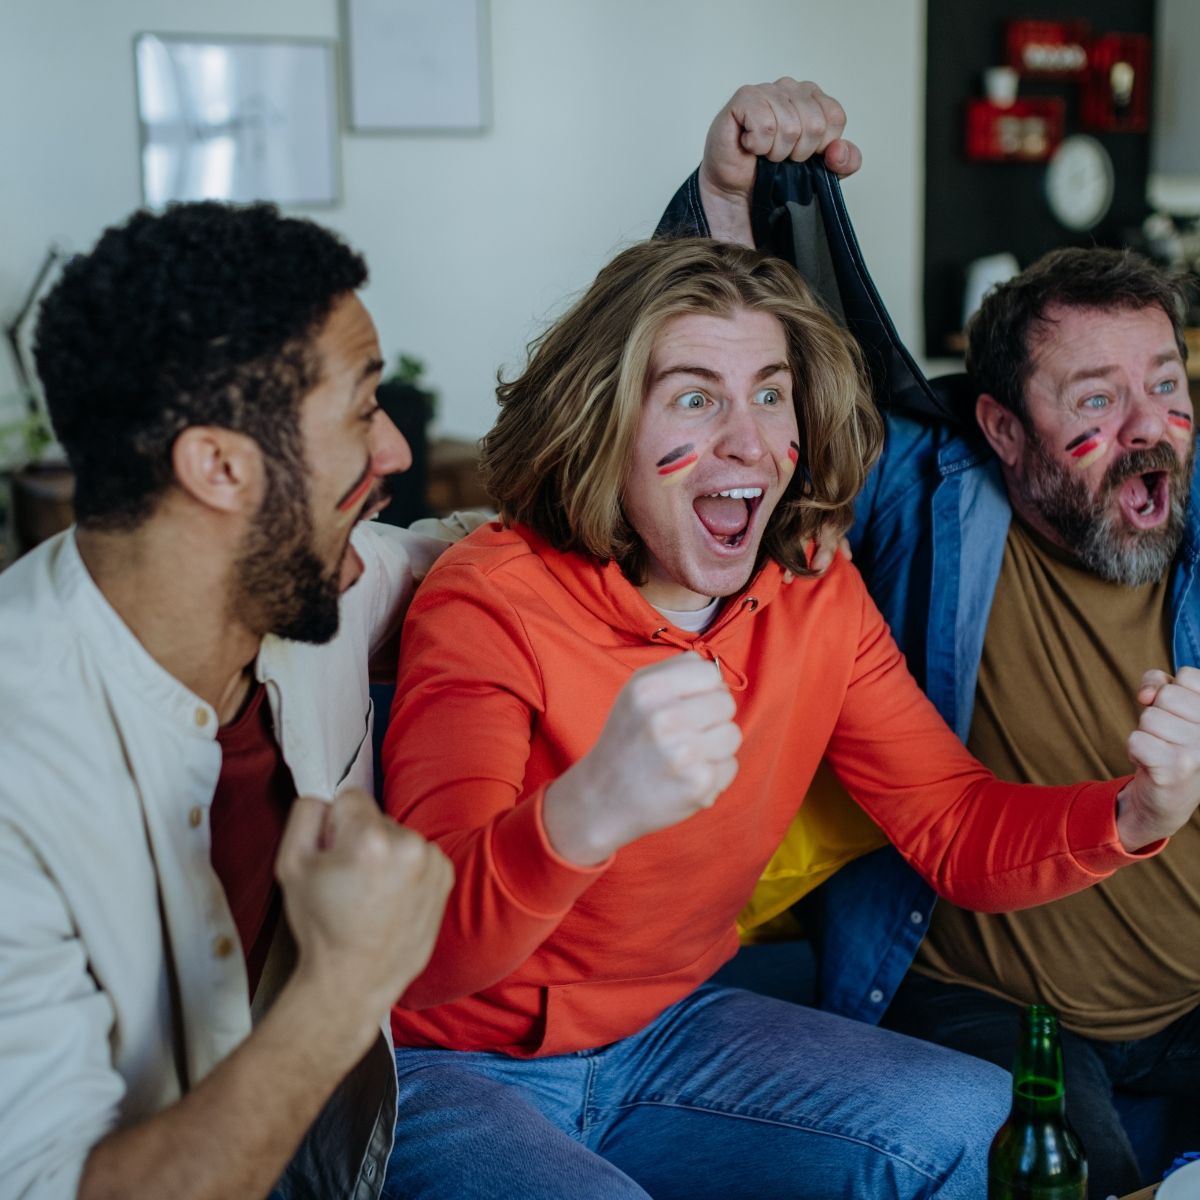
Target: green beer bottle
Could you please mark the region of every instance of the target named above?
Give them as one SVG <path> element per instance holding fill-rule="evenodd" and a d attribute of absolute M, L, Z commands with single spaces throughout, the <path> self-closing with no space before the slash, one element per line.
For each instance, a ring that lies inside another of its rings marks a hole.
<path fill-rule="evenodd" d="M 1057 1016 L 1048 1006 L 1032 1005 L 1023 1010 L 1013 1076 L 1013 1101 L 1010 1113 L 992 1140 L 988 1162 L 988 1200 L 1085 1200 L 1087 1192 L 1087 1164 L 1082 1144 L 1067 1120 L 1065 1109 L 1064 1071 Z"/>

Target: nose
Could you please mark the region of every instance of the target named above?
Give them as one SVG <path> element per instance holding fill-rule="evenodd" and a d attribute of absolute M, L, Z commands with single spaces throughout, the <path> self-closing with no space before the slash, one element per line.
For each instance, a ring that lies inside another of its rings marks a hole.
<path fill-rule="evenodd" d="M 1166 421 L 1166 414 L 1161 403 L 1161 397 L 1136 396 L 1133 401 L 1120 430 L 1120 442 L 1126 447 L 1132 449 L 1147 448 L 1156 445 L 1165 438 L 1167 430 Z"/>
<path fill-rule="evenodd" d="M 371 463 L 372 471 L 380 477 L 406 471 L 411 467 L 413 460 L 412 451 L 405 437 L 382 409 L 377 409 L 371 422 L 370 443 Z"/>
<path fill-rule="evenodd" d="M 722 419 L 722 427 L 715 445 L 716 452 L 720 457 L 744 463 L 756 463 L 769 452 L 754 413 L 747 407 L 735 404 L 727 410 Z"/>

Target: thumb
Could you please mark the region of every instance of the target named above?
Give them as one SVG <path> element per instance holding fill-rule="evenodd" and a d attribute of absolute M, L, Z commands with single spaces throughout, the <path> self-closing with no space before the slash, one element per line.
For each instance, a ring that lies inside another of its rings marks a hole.
<path fill-rule="evenodd" d="M 284 831 L 276 861 L 276 874 L 280 879 L 286 874 L 295 874 L 314 853 L 322 848 L 326 836 L 326 827 L 330 806 L 326 801 L 310 795 L 297 797 L 293 802 Z"/>
<path fill-rule="evenodd" d="M 1172 682 L 1172 676 L 1161 669 L 1152 669 L 1145 672 L 1139 685 L 1137 693 L 1137 701 L 1148 708 L 1153 705 L 1163 687 Z"/>

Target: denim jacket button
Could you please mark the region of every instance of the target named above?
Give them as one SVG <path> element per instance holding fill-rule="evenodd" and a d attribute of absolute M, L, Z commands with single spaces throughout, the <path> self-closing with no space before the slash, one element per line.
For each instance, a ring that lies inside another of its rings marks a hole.
<path fill-rule="evenodd" d="M 868 997 L 871 1002 L 877 1004 L 883 1001 L 884 995 L 881 989 L 876 988 L 871 990 Z"/>
<path fill-rule="evenodd" d="M 924 914 L 917 910 L 913 910 L 910 914 L 910 921 L 915 925 L 921 924 L 924 919 Z"/>

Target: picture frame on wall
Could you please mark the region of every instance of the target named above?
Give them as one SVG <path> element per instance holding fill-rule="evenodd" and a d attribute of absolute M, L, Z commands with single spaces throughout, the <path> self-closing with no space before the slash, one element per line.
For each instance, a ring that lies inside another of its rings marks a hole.
<path fill-rule="evenodd" d="M 483 133 L 490 127 L 489 15 L 488 0 L 342 0 L 342 23 L 349 130 L 358 133 Z"/>
<path fill-rule="evenodd" d="M 210 199 L 237 202 L 264 200 L 290 206 L 325 207 L 340 202 L 338 146 L 339 131 L 336 44 L 327 39 L 192 36 L 146 32 L 136 35 L 134 43 L 143 200 L 154 208 L 171 202 Z"/>

